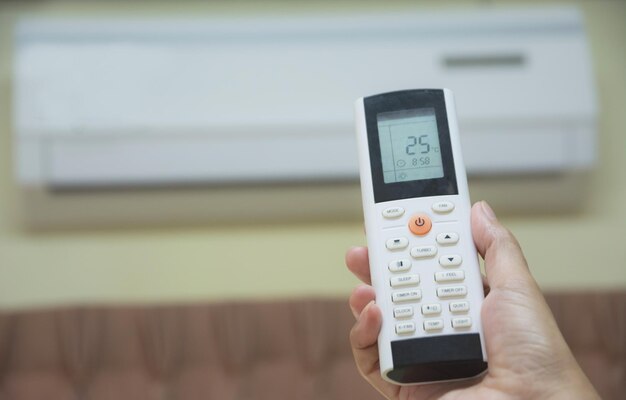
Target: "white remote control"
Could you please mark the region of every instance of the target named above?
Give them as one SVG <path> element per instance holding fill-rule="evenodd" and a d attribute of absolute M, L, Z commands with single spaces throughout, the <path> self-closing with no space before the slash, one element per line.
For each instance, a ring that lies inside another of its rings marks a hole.
<path fill-rule="evenodd" d="M 399 384 L 411 384 L 470 378 L 486 371 L 487 363 L 480 314 L 484 294 L 477 252 L 473 242 L 470 224 L 471 207 L 464 164 L 462 158 L 453 95 L 449 89 L 422 89 L 384 93 L 358 99 L 356 103 L 356 122 L 362 195 L 372 283 L 376 293 L 376 301 L 382 312 L 382 327 L 378 340 L 381 376 L 388 381 Z"/>

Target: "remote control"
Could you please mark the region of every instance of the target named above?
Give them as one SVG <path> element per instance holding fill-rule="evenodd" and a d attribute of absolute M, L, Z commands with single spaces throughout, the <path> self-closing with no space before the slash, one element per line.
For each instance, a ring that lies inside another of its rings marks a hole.
<path fill-rule="evenodd" d="M 449 89 L 421 89 L 383 93 L 356 100 L 356 124 L 363 205 L 372 284 L 376 292 L 376 302 L 382 311 L 382 326 L 378 339 L 381 375 L 385 380 L 398 384 L 418 384 L 469 378 L 483 373 L 487 367 L 480 313 L 484 296 L 478 256 L 471 233 L 470 220 L 471 207 L 464 164 L 462 158 L 453 94 Z"/>

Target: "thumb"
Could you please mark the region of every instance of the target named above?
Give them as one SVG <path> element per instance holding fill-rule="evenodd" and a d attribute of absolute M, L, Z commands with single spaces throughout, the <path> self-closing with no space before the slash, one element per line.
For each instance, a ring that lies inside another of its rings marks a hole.
<path fill-rule="evenodd" d="M 478 250 L 485 261 L 485 269 L 489 286 L 493 289 L 508 286 L 512 283 L 536 285 L 529 271 L 527 263 L 519 244 L 511 232 L 499 223 L 491 207 L 484 201 L 476 203 L 472 208 L 471 221 L 473 239 Z"/>

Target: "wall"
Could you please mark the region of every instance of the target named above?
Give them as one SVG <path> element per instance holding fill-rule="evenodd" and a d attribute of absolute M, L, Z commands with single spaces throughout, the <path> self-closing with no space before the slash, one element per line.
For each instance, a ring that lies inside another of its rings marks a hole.
<path fill-rule="evenodd" d="M 147 302 L 213 300 L 236 298 L 274 298 L 290 296 L 346 296 L 357 281 L 344 269 L 343 256 L 347 246 L 364 243 L 361 220 L 350 219 L 333 222 L 286 222 L 256 225 L 137 228 L 38 232 L 25 229 L 19 215 L 21 211 L 20 196 L 12 176 L 10 112 L 10 31 L 12 22 L 20 14 L 51 15 L 77 14 L 94 12 L 116 15 L 141 15 L 147 11 L 167 14 L 220 12 L 231 13 L 267 12 L 267 7 L 242 3 L 204 5 L 178 2 L 164 3 L 140 2 L 128 5 L 121 2 L 75 3 L 62 1 L 18 2 L 0 2 L 0 308 L 51 306 L 73 302 Z M 600 101 L 600 122 L 599 165 L 587 178 L 588 189 L 579 212 L 550 215 L 501 215 L 502 219 L 520 239 L 535 276 L 545 290 L 598 289 L 626 289 L 626 283 L 626 176 L 626 114 L 622 111 L 626 101 L 626 1 L 590 1 L 568 2 L 581 5 L 587 18 Z M 284 6 L 298 10 L 352 7 L 355 3 Z M 323 200 L 325 191 L 332 195 L 347 188 L 321 187 L 315 193 Z M 401 3 L 394 3 L 385 9 L 406 7 Z M 429 2 L 420 2 L 420 7 L 433 8 Z M 464 1 L 461 6 L 475 6 L 474 2 Z M 495 2 L 497 6 L 509 6 L 510 2 Z M 361 7 L 376 8 L 375 3 L 367 3 Z"/>

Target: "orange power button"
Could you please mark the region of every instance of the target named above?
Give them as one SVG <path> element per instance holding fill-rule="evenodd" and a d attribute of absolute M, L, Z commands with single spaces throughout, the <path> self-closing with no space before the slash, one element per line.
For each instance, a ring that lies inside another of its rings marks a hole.
<path fill-rule="evenodd" d="M 425 214 L 416 214 L 411 217 L 409 221 L 408 226 L 411 232 L 416 235 L 421 235 L 419 236 L 426 235 L 430 231 L 432 227 L 432 223 L 430 218 Z"/>

